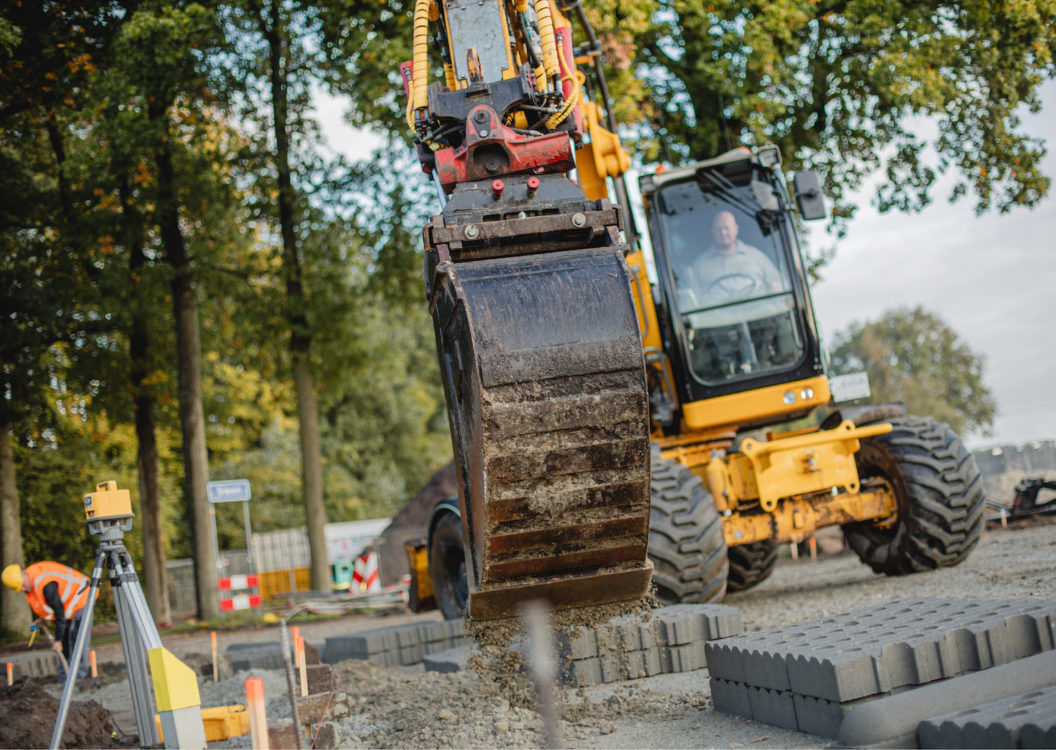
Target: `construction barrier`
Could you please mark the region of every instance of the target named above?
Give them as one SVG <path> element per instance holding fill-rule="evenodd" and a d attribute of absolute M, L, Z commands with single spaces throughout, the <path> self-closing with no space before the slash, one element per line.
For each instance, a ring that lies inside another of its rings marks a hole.
<path fill-rule="evenodd" d="M 353 594 L 362 592 L 371 593 L 383 591 L 378 570 L 378 557 L 376 552 L 370 551 L 360 555 L 355 562 L 353 573 L 353 581 L 350 590 Z"/>
<path fill-rule="evenodd" d="M 229 598 L 220 598 L 220 607 L 222 611 L 240 610 L 258 607 L 262 604 L 262 598 L 259 592 L 259 578 L 255 575 L 238 575 L 219 579 L 218 586 L 221 592 L 230 592 L 239 591 Z"/>

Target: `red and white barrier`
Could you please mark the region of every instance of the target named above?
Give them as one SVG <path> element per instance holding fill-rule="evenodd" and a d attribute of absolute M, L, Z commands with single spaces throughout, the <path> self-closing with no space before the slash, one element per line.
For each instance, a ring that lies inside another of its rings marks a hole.
<path fill-rule="evenodd" d="M 259 593 L 259 577 L 255 575 L 247 575 L 243 574 L 219 579 L 218 584 L 219 590 L 223 592 L 239 591 L 229 598 L 220 598 L 220 610 L 225 611 L 240 610 L 259 607 L 263 601 Z M 256 592 L 246 591 L 250 589 L 256 589 Z"/>
<path fill-rule="evenodd" d="M 363 592 L 370 593 L 382 591 L 382 587 L 378 570 L 378 557 L 376 551 L 364 552 L 356 561 L 353 570 L 352 583 L 353 593 Z"/>

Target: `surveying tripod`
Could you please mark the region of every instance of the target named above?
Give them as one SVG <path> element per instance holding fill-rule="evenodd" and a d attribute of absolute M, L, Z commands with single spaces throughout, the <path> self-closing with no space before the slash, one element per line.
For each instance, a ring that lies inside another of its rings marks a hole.
<path fill-rule="evenodd" d="M 70 663 L 50 746 L 53 750 L 59 747 L 77 677 L 76 672 L 92 626 L 96 596 L 104 570 L 108 571 L 131 693 L 133 709 L 141 748 L 158 747 L 161 741 L 155 719 L 155 696 L 165 748 L 206 748 L 196 675 L 163 647 L 159 633 L 152 618 L 130 556 L 123 542 L 125 532 L 131 530 L 133 514 L 128 490 L 117 490 L 115 481 L 98 484 L 98 492 L 84 496 L 85 511 L 89 532 L 100 539 L 91 579 L 88 597 Z"/>

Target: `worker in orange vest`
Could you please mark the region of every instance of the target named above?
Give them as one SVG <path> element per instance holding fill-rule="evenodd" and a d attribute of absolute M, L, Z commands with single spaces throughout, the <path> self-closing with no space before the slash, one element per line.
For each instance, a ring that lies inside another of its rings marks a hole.
<path fill-rule="evenodd" d="M 42 561 L 22 569 L 15 563 L 3 568 L 2 583 L 13 590 L 25 593 L 30 606 L 39 619 L 55 623 L 54 651 L 63 653 L 68 664 L 72 656 L 90 589 L 90 578 L 68 566 L 49 561 Z M 89 630 L 77 674 L 79 680 L 88 675 L 91 634 Z M 65 681 L 66 673 L 60 659 L 59 672 L 60 679 Z"/>

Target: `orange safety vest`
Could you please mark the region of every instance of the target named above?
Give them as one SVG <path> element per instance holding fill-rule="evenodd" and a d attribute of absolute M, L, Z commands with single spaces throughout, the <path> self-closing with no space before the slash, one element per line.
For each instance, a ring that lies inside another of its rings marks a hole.
<path fill-rule="evenodd" d="M 48 561 L 44 561 L 26 567 L 25 571 L 30 579 L 31 589 L 26 594 L 29 603 L 36 616 L 48 621 L 54 620 L 54 612 L 44 599 L 43 590 L 51 582 L 57 583 L 59 596 L 64 606 L 63 618 L 69 620 L 87 604 L 91 579 L 71 567 Z"/>

